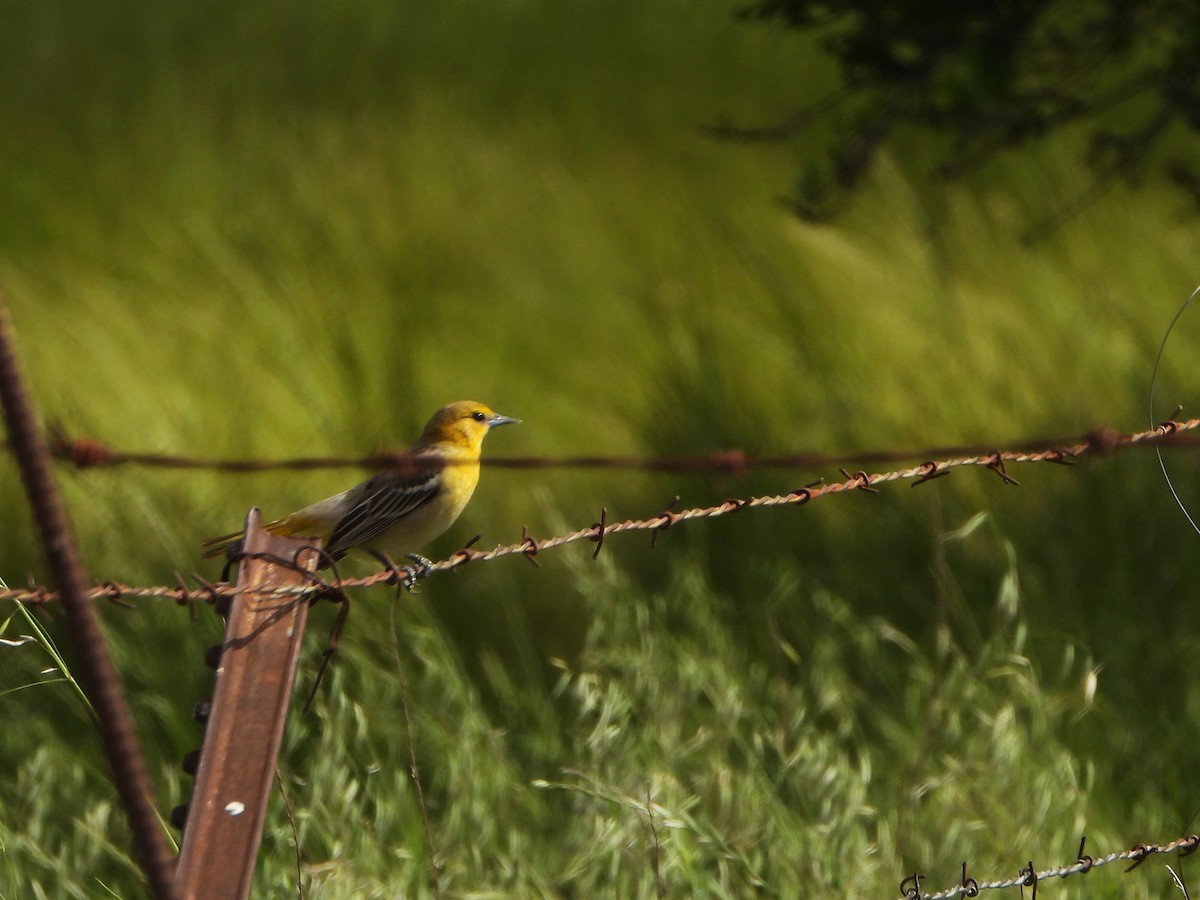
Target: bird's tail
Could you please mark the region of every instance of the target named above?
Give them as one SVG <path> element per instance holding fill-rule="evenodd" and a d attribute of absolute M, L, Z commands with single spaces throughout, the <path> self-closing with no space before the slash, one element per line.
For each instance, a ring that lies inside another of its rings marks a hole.
<path fill-rule="evenodd" d="M 316 536 L 320 530 L 318 523 L 311 519 L 294 515 L 268 522 L 264 527 L 266 531 L 279 536 Z M 210 558 L 227 555 L 240 549 L 244 536 L 244 530 L 205 540 L 200 544 L 204 548 L 203 557 Z"/>
<path fill-rule="evenodd" d="M 244 537 L 243 530 L 233 533 L 205 540 L 200 544 L 204 549 L 203 558 L 211 558 L 225 555 L 234 545 L 240 545 Z"/>

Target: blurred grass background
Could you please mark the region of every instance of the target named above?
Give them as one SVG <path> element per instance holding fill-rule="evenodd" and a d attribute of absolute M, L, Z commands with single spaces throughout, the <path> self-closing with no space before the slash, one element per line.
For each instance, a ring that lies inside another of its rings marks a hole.
<path fill-rule="evenodd" d="M 1120 189 L 1030 246 L 1020 234 L 1089 186 L 1069 134 L 958 185 L 928 185 L 909 159 L 887 158 L 849 212 L 831 226 L 801 225 L 777 205 L 805 149 L 714 143 L 696 128 L 723 115 L 768 122 L 832 84 L 833 71 L 813 46 L 775 29 L 736 22 L 729 2 L 342 4 L 113 2 L 100 6 L 0 1 L 0 264 L 29 376 L 46 420 L 121 448 L 220 456 L 351 454 L 406 444 L 441 403 L 472 397 L 527 422 L 488 441 L 501 454 L 845 451 L 1145 427 L 1152 361 L 1167 324 L 1193 285 L 1200 226 L 1184 201 L 1152 182 L 1136 195 Z M 256 878 L 262 896 L 376 897 L 444 895 L 482 897 L 890 895 L 917 868 L 938 888 L 954 883 L 964 858 L 977 878 L 1072 860 L 1084 832 L 1091 853 L 1189 833 L 1198 798 L 1184 775 L 1196 761 L 1200 695 L 1188 673 L 1198 646 L 1186 579 L 1200 552 L 1148 452 L 1081 465 L 1018 470 L 1019 489 L 983 473 L 671 530 L 652 551 L 643 538 L 612 539 L 594 564 L 588 547 L 461 571 L 395 603 L 388 592 L 359 595 L 331 677 L 311 714 L 294 713 L 280 764 L 300 840 L 275 797 Z M 139 897 L 143 890 L 84 705 L 37 644 L 1 648 L 0 897 Z M 346 486 L 358 473 L 214 474 L 61 470 L 85 558 L 94 577 L 150 585 L 199 568 L 198 540 L 236 527 L 251 504 L 274 516 Z M 488 470 L 464 520 L 430 551 L 439 556 L 480 532 L 483 546 L 590 524 L 605 504 L 611 520 L 758 492 L 779 492 L 833 472 L 752 473 L 742 478 Z M 213 612 L 147 602 L 103 611 L 166 811 L 191 789 L 177 762 L 201 737 L 188 712 L 212 684 L 201 654 L 221 633 Z M 46 577 L 13 468 L 0 468 L 6 522 L 0 576 L 13 585 Z M 1158 389 L 1162 417 L 1192 400 L 1198 328 L 1189 316 L 1172 337 Z M 1154 863 L 1128 876 L 1101 873 L 1061 884 L 1062 896 L 1161 896 L 1168 876 Z M 432 872 L 408 766 L 402 677 L 441 875 Z M 317 610 L 301 679 L 311 679 L 332 610 Z M 1169 457 L 1184 496 L 1195 496 L 1195 462 Z M 31 631 L 16 610 L 0 609 L 5 639 Z M 62 641 L 53 613 L 45 640 Z"/>

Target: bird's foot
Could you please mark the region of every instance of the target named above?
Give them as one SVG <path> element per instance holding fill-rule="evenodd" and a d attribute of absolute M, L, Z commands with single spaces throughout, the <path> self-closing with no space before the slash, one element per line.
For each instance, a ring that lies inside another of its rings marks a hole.
<path fill-rule="evenodd" d="M 416 554 L 408 554 L 408 558 L 413 559 L 415 564 L 410 565 L 398 566 L 387 554 L 380 551 L 370 551 L 371 555 L 375 557 L 391 574 L 390 583 L 397 585 L 397 599 L 400 595 L 401 591 L 406 589 L 411 593 L 416 593 L 416 581 L 428 574 L 432 567 L 432 562 Z"/>
<path fill-rule="evenodd" d="M 414 583 L 418 579 L 426 577 L 432 572 L 434 563 L 431 560 L 418 554 L 406 554 L 407 558 L 412 560 L 413 564 L 402 567 L 412 575 L 412 579 Z"/>

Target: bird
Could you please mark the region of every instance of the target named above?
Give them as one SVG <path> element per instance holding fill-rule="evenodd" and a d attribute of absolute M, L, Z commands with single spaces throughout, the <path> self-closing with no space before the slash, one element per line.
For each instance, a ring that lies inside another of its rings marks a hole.
<path fill-rule="evenodd" d="M 408 450 L 404 466 L 381 472 L 345 491 L 305 507 L 265 525 L 266 531 L 278 535 L 321 539 L 326 567 L 354 552 L 372 556 L 397 574 L 394 558 L 406 555 L 427 571 L 430 563 L 415 552 L 447 530 L 457 519 L 471 497 L 478 482 L 482 441 L 492 428 L 522 421 L 493 411 L 477 401 L 458 401 L 442 407 L 430 418 L 416 442 Z M 242 531 L 204 541 L 205 557 L 225 555 L 232 560 L 241 549 Z"/>

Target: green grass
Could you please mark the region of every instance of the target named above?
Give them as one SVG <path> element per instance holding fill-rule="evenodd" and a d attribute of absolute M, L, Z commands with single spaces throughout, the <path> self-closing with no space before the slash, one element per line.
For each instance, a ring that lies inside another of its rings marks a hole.
<path fill-rule="evenodd" d="M 855 450 L 1145 427 L 1150 370 L 1164 328 L 1194 283 L 1198 223 L 1168 190 L 1118 191 L 1032 247 L 1022 231 L 1087 187 L 1069 135 L 961 185 L 927 185 L 903 152 L 885 159 L 845 217 L 826 228 L 801 225 L 775 205 L 811 148 L 714 144 L 696 128 L 722 115 L 770 121 L 831 82 L 827 64 L 794 37 L 735 21 L 727 3 L 343 5 L 116 3 L 89 9 L 0 1 L 0 268 L 44 419 L 124 449 L 234 456 L 361 453 L 406 443 L 440 403 L 471 396 L 526 421 L 489 439 L 492 454 Z M 406 699 L 444 896 L 894 895 L 901 877 L 919 868 L 937 889 L 953 883 L 965 858 L 977 879 L 1070 861 L 1084 832 L 1093 854 L 1191 831 L 1198 694 L 1190 670 L 1198 642 L 1187 600 L 1200 551 L 1146 452 L 1078 466 L 1016 469 L 1017 489 L 984 472 L 675 528 L 658 539 L 612 537 L 595 564 L 588 545 L 430 579 L 417 596 L 359 595 L 336 663 L 313 712 L 293 714 L 280 764 L 297 831 L 274 796 L 257 878 L 264 897 L 293 892 L 298 834 L 302 879 L 314 897 L 431 895 L 434 881 L 409 766 Z M 48 651 L 65 643 L 57 614 L 45 614 L 40 636 L 9 608 L 0 637 L 34 633 L 36 642 L 0 646 L 0 720 L 9 723 L 0 757 L 0 898 L 140 896 L 143 890 L 86 706 Z M 61 479 L 91 576 L 148 585 L 200 568 L 198 540 L 234 528 L 251 504 L 275 515 L 345 486 L 356 472 L 251 475 L 61 468 Z M 430 551 L 445 554 L 479 531 L 484 546 L 586 525 L 607 505 L 611 520 L 753 493 L 784 491 L 834 471 L 714 477 L 488 470 L 464 521 Z M 201 738 L 189 709 L 212 685 L 201 654 L 221 633 L 212 611 L 147 602 L 101 609 L 165 811 L 191 790 L 177 763 Z M 0 468 L 6 528 L 0 574 L 11 585 L 47 578 L 12 467 Z M 1162 896 L 1168 873 L 1154 860 L 1127 876 L 1108 869 L 1061 883 L 1062 896 Z M 1160 417 L 1194 398 L 1195 312 L 1173 334 L 1159 385 Z M 300 676 L 307 688 L 334 612 L 318 608 Z M 1169 457 L 1184 497 L 1195 496 L 1195 462 L 1178 452 Z"/>

